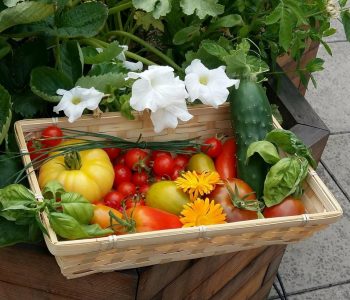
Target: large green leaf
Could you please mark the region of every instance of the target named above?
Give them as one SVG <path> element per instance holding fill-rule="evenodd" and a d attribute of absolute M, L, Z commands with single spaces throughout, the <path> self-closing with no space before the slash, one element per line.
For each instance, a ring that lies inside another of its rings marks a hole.
<path fill-rule="evenodd" d="M 133 0 L 133 4 L 135 8 L 143 10 L 147 12 L 151 12 L 154 18 L 158 19 L 162 16 L 164 16 L 171 11 L 171 1 L 169 0 Z"/>
<path fill-rule="evenodd" d="M 0 37 L 0 60 L 8 54 L 11 50 L 11 45 L 6 42 L 6 40 Z"/>
<path fill-rule="evenodd" d="M 350 12 L 348 9 L 347 11 L 343 11 L 341 14 L 341 18 L 343 23 L 344 28 L 346 37 L 349 42 L 350 40 Z"/>
<path fill-rule="evenodd" d="M 42 20 L 46 18 L 54 13 L 54 4 L 48 4 L 32 1 L 26 1 L 17 5 L 13 7 L 8 8 L 0 12 L 0 33 L 6 29 L 19 24 L 24 24 L 36 22 Z"/>
<path fill-rule="evenodd" d="M 11 106 L 11 97 L 10 95 L 4 87 L 0 85 L 0 145 L 6 137 L 10 126 L 12 117 Z"/>
<path fill-rule="evenodd" d="M 57 90 L 60 89 L 70 90 L 73 86 L 73 84 L 69 78 L 63 73 L 52 68 L 48 67 L 38 67 L 33 70 L 31 74 L 30 85 L 32 92 L 47 101 L 52 102 L 58 102 L 62 98 L 56 94 Z"/>
<path fill-rule="evenodd" d="M 97 76 L 88 76 L 82 77 L 76 82 L 76 86 L 79 86 L 85 88 L 89 88 L 93 87 L 101 92 L 108 93 L 125 85 L 125 80 L 123 75 L 121 74 L 109 73 L 106 74 Z"/>
<path fill-rule="evenodd" d="M 280 24 L 279 39 L 279 43 L 282 47 L 284 50 L 288 51 L 289 48 L 292 40 L 294 27 L 295 23 L 295 18 L 287 8 L 282 6 L 281 13 Z"/>
<path fill-rule="evenodd" d="M 79 43 L 76 41 L 71 40 L 66 42 L 61 45 L 60 50 L 60 59 L 59 68 L 67 77 L 71 79 L 72 82 L 76 82 L 78 78 L 82 76 L 83 72 L 83 68 L 84 62 L 83 55 Z"/>
<path fill-rule="evenodd" d="M 0 157 L 0 171 L 1 169 L 0 176 L 0 188 L 2 188 L 14 182 L 15 178 L 15 174 L 23 168 L 23 166 L 20 159 L 18 158 L 14 158 L 13 155 L 7 154 L 1 154 Z"/>
<path fill-rule="evenodd" d="M 32 118 L 39 115 L 44 112 L 47 105 L 47 102 L 31 92 L 30 90 L 26 90 L 25 92 L 21 93 L 12 94 L 13 110 L 22 117 L 25 118 Z"/>
<path fill-rule="evenodd" d="M 149 30 L 151 26 L 156 29 L 160 30 L 160 31 L 164 32 L 164 26 L 161 20 L 157 19 L 156 19 L 151 15 L 153 14 L 142 12 L 144 11 L 136 11 L 134 15 L 134 19 L 136 20 L 136 23 L 138 26 L 142 26 L 143 29 L 147 31 Z"/>
<path fill-rule="evenodd" d="M 118 45 L 120 44 L 116 41 L 111 43 L 106 47 L 101 50 L 103 51 L 99 53 L 95 48 L 90 47 L 86 47 L 81 50 L 83 50 L 84 58 L 84 62 L 87 64 L 97 64 L 112 61 L 110 60 L 114 59 L 122 52 L 123 48 Z"/>
<path fill-rule="evenodd" d="M 67 11 L 63 12 L 56 18 L 55 22 L 57 27 L 56 31 L 52 30 L 52 33 L 57 36 L 63 38 L 90 37 L 95 36 L 103 27 L 107 19 L 108 15 L 108 9 L 103 3 L 99 2 L 87 2 L 74 7 Z"/>
<path fill-rule="evenodd" d="M 189 42 L 200 35 L 200 27 L 197 25 L 193 25 L 181 29 L 174 35 L 173 40 L 174 45 L 181 45 L 187 42 Z"/>
<path fill-rule="evenodd" d="M 242 25 L 243 23 L 242 17 L 240 15 L 236 14 L 231 14 L 223 17 L 219 18 L 210 24 L 209 29 L 216 29 L 224 27 L 230 28 L 235 26 Z"/>
<path fill-rule="evenodd" d="M 220 4 L 218 4 L 218 0 L 181 0 L 180 4 L 182 8 L 184 13 L 188 15 L 191 15 L 195 13 L 200 19 L 204 19 L 207 15 L 212 16 L 214 17 L 223 13 L 224 11 L 224 6 Z"/>

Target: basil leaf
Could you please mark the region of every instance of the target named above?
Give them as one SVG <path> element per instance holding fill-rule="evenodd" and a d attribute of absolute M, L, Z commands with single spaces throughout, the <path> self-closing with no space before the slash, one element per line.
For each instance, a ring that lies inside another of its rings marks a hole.
<path fill-rule="evenodd" d="M 62 185 L 58 181 L 52 180 L 53 181 L 49 181 L 45 186 L 42 191 L 42 193 L 45 199 L 55 199 L 60 198 L 63 193 L 65 193 L 65 191 Z"/>
<path fill-rule="evenodd" d="M 282 159 L 274 165 L 270 169 L 266 177 L 264 185 L 264 196 L 263 196 L 266 206 L 269 207 L 276 205 L 283 201 L 287 196 L 291 195 L 296 192 L 300 185 L 307 175 L 308 163 L 306 159 L 301 157 L 288 157 Z"/>
<path fill-rule="evenodd" d="M 269 164 L 273 164 L 277 163 L 280 159 L 278 152 L 276 148 L 271 142 L 265 141 L 258 141 L 251 144 L 250 144 L 247 150 L 247 156 L 246 161 L 248 162 L 249 158 L 255 154 L 257 153 L 258 154 L 263 158 L 265 162 Z"/>
<path fill-rule="evenodd" d="M 61 237 L 67 239 L 77 239 L 95 237 L 107 235 L 113 233 L 113 230 L 109 229 L 101 229 L 98 224 L 88 225 L 82 225 L 75 219 L 71 216 L 63 213 L 54 212 L 49 214 L 49 220 L 52 227 L 55 232 Z"/>
<path fill-rule="evenodd" d="M 93 210 L 94 212 L 93 206 L 91 203 L 82 196 L 80 194 L 76 193 L 68 192 L 70 193 L 66 193 L 62 194 L 61 199 L 61 203 L 60 201 L 64 213 L 69 215 L 74 218 L 81 224 L 89 224 L 89 223 L 93 216 Z"/>
<path fill-rule="evenodd" d="M 280 148 L 285 152 L 289 154 L 295 154 L 302 157 L 306 158 L 310 164 L 314 169 L 317 165 L 310 151 L 302 141 L 292 132 L 287 130 L 281 129 L 274 129 L 266 135 L 265 140 L 273 143 Z"/>

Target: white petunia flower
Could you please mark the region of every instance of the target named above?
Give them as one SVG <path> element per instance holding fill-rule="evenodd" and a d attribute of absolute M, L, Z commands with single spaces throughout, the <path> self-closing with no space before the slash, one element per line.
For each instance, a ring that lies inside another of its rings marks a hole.
<path fill-rule="evenodd" d="M 97 108 L 104 95 L 104 94 L 98 91 L 93 87 L 89 89 L 83 88 L 78 86 L 68 91 L 63 89 L 59 89 L 55 92 L 62 97 L 58 105 L 53 108 L 53 111 L 56 113 L 63 111 L 68 118 L 68 121 L 72 123 L 82 116 L 84 109 L 93 110 Z"/>
<path fill-rule="evenodd" d="M 178 120 L 187 121 L 193 117 L 187 110 L 186 99 L 188 96 L 184 82 L 177 77 L 175 77 L 173 68 L 166 66 L 151 66 L 145 71 L 141 73 L 128 72 L 128 78 L 137 79 L 132 86 L 132 95 L 130 100 L 130 104 L 133 109 L 140 111 L 147 109 L 151 109 L 151 119 L 157 133 L 166 128 L 174 128 L 178 125 Z"/>
<path fill-rule="evenodd" d="M 203 104 L 210 105 L 216 108 L 222 104 L 226 101 L 229 94 L 228 87 L 235 85 L 236 88 L 238 88 L 240 80 L 231 79 L 226 75 L 224 66 L 219 67 L 211 70 L 204 66 L 199 59 L 194 59 L 191 63 L 185 70 L 186 74 L 185 79 L 186 88 L 190 96 L 190 101 L 192 102 L 198 98 Z"/>

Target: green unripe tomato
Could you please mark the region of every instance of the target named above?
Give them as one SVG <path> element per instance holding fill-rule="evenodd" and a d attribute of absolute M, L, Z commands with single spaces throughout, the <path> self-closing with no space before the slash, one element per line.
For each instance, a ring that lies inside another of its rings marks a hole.
<path fill-rule="evenodd" d="M 187 169 L 191 171 L 196 171 L 197 173 L 201 173 L 205 171 L 216 171 L 214 162 L 211 157 L 203 153 L 197 153 L 191 157 L 187 166 Z"/>
<path fill-rule="evenodd" d="M 179 215 L 183 209 L 183 206 L 189 202 L 189 196 L 176 186 L 175 182 L 171 181 L 160 181 L 152 184 L 147 192 L 146 198 L 145 200 L 147 205 L 151 207 L 160 209 L 168 212 L 174 214 Z"/>

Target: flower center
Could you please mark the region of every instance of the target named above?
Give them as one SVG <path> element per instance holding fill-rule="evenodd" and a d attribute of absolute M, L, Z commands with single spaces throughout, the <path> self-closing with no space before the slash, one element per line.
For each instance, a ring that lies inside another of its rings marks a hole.
<path fill-rule="evenodd" d="M 77 96 L 73 97 L 71 102 L 73 103 L 71 104 L 78 105 L 80 102 L 81 104 L 81 98 L 79 97 L 75 97 Z"/>
<path fill-rule="evenodd" d="M 208 78 L 205 76 L 200 76 L 199 81 L 202 85 L 207 85 L 208 81 Z"/>

